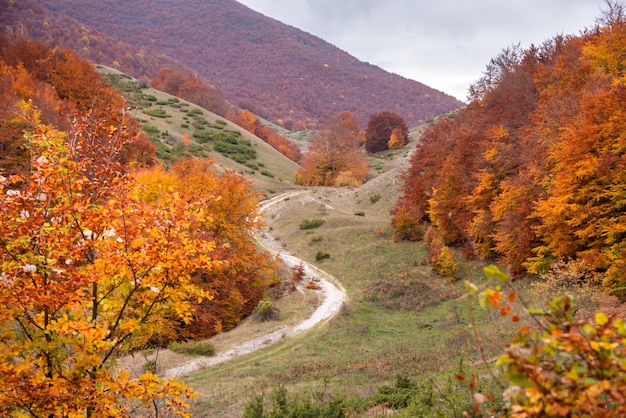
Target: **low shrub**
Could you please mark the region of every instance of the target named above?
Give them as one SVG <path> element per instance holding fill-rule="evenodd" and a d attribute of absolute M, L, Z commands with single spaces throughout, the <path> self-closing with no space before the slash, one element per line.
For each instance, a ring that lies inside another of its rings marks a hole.
<path fill-rule="evenodd" d="M 314 219 L 308 220 L 310 219 L 306 219 L 302 220 L 299 227 L 302 230 L 314 229 L 319 227 L 324 224 L 325 221 L 322 219 Z"/>
<path fill-rule="evenodd" d="M 156 360 L 152 359 L 154 360 L 148 360 L 144 363 L 142 367 L 144 372 L 149 372 L 153 374 L 156 374 L 157 368 Z"/>
<path fill-rule="evenodd" d="M 245 406 L 243 418 L 277 418 L 300 417 L 333 418 L 343 418 L 348 416 L 352 416 L 356 413 L 364 412 L 368 405 L 367 401 L 359 397 L 355 397 L 349 398 L 344 395 L 340 395 L 321 393 L 313 393 L 309 396 L 296 396 L 290 395 L 284 387 L 280 385 L 270 396 L 267 402 L 264 395 L 257 395 L 250 401 Z"/>
<path fill-rule="evenodd" d="M 197 341 L 189 340 L 191 341 L 179 342 L 173 342 L 169 344 L 168 349 L 176 353 L 183 354 L 188 354 L 206 356 L 214 356 L 216 351 L 214 346 L 211 342 L 207 341 Z"/>
<path fill-rule="evenodd" d="M 325 252 L 319 251 L 316 254 L 315 259 L 316 257 L 316 261 L 319 261 L 330 258 L 330 254 Z"/>
<path fill-rule="evenodd" d="M 274 320 L 278 319 L 279 313 L 280 313 L 279 309 L 274 306 L 271 300 L 267 299 L 262 299 L 258 304 L 254 310 L 251 317 L 255 321 L 261 322 L 265 322 Z"/>

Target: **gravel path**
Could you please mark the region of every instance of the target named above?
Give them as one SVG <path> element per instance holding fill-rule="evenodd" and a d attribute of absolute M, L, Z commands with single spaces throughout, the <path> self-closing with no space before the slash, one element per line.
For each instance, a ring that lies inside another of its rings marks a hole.
<path fill-rule="evenodd" d="M 345 290 L 338 280 L 326 272 L 302 260 L 286 251 L 266 230 L 258 233 L 256 238 L 260 245 L 269 252 L 280 257 L 286 265 L 293 269 L 302 264 L 307 277 L 315 280 L 318 285 L 323 301 L 310 317 L 299 324 L 291 327 L 285 327 L 267 334 L 242 342 L 236 347 L 212 357 L 204 357 L 192 360 L 179 366 L 169 369 L 162 373 L 163 377 L 170 378 L 180 376 L 221 363 L 229 361 L 238 357 L 269 346 L 290 337 L 300 334 L 333 317 L 341 308 L 346 298 Z M 261 211 L 265 211 L 275 204 L 285 201 L 285 199 L 294 197 L 302 192 L 288 192 L 262 202 Z"/>

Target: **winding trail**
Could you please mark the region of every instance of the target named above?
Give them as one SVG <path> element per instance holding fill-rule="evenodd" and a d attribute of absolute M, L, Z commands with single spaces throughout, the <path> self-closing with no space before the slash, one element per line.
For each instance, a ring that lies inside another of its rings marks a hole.
<path fill-rule="evenodd" d="M 293 269 L 302 264 L 307 277 L 315 279 L 323 300 L 320 305 L 309 318 L 294 326 L 281 328 L 270 333 L 242 342 L 236 347 L 212 357 L 204 357 L 192 360 L 179 366 L 166 370 L 162 375 L 167 378 L 178 377 L 205 368 L 229 361 L 241 356 L 277 343 L 285 339 L 302 333 L 328 320 L 339 312 L 346 298 L 345 289 L 335 277 L 289 253 L 266 231 L 258 231 L 255 237 L 258 243 L 267 251 L 279 257 L 289 267 Z M 261 212 L 265 212 L 271 207 L 303 193 L 299 191 L 294 191 L 281 194 L 261 203 Z"/>

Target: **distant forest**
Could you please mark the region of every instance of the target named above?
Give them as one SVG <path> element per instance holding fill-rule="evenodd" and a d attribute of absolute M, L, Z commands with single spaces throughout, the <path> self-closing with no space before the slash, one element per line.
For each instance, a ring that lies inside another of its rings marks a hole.
<path fill-rule="evenodd" d="M 459 107 L 463 104 L 452 97 L 414 81 L 386 72 L 375 66 L 362 62 L 318 38 L 255 12 L 233 0 L 192 1 L 172 0 L 154 2 L 147 0 L 132 1 L 22 0 L 18 2 L 0 1 L 0 24 L 23 23 L 28 35 L 41 39 L 50 44 L 68 47 L 94 62 L 113 66 L 136 77 L 151 79 L 162 69 L 171 68 L 196 73 L 218 89 L 234 105 L 293 130 L 317 127 L 339 112 L 346 110 L 352 113 L 361 127 L 366 126 L 369 115 L 382 111 L 391 111 L 403 117 L 411 127 L 428 119 Z"/>

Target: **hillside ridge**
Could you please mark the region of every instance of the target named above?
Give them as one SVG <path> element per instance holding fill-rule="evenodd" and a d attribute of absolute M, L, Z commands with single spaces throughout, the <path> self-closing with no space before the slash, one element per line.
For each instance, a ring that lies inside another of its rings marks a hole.
<path fill-rule="evenodd" d="M 452 97 L 422 84 L 385 71 L 378 67 L 361 61 L 315 36 L 262 15 L 233 0 L 189 1 L 169 0 L 156 3 L 145 0 L 130 2 L 117 1 L 38 0 L 38 4 L 49 12 L 80 22 L 84 44 L 88 44 L 94 31 L 128 44 L 139 51 L 171 57 L 204 77 L 221 89 L 234 105 L 248 109 L 264 118 L 296 130 L 317 126 L 340 111 L 348 110 L 354 114 L 361 125 L 365 125 L 370 114 L 385 110 L 395 112 L 405 118 L 410 126 L 416 126 L 425 120 L 459 107 L 463 104 Z M 137 77 L 142 76 L 125 68 L 127 56 L 117 60 L 120 69 Z M 110 66 L 114 62 L 100 62 Z"/>

